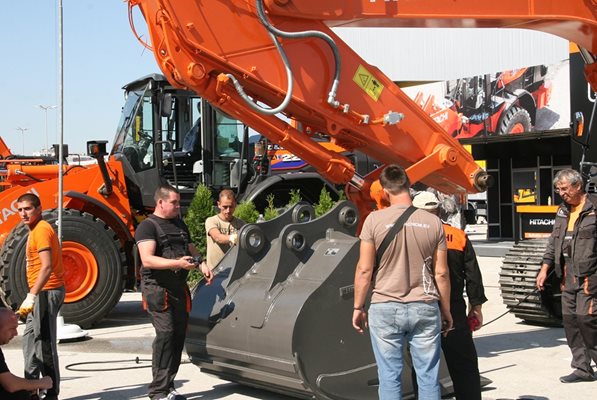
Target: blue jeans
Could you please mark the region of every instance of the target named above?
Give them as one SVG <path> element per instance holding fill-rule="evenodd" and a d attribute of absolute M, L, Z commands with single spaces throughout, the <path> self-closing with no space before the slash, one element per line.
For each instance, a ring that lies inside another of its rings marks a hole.
<path fill-rule="evenodd" d="M 403 364 L 404 345 L 405 341 L 409 344 L 413 364 L 417 377 L 419 400 L 440 400 L 439 372 L 441 345 L 441 316 L 438 303 L 413 302 L 409 303 L 387 302 L 370 304 L 368 321 L 372 345 L 378 369 L 379 383 L 379 400 L 401 400 L 401 376 Z"/>

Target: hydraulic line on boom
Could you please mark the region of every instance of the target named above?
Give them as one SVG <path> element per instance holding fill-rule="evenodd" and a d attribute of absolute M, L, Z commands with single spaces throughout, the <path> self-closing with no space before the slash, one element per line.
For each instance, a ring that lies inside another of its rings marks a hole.
<path fill-rule="evenodd" d="M 400 91 L 390 79 L 361 59 L 321 21 L 275 16 L 269 3 L 261 0 L 226 3 L 217 2 L 197 8 L 186 2 L 131 0 L 130 6 L 138 5 L 147 20 L 157 61 L 171 81 L 176 85 L 194 90 L 227 113 L 236 117 L 315 167 L 324 177 L 335 183 L 352 183 L 349 195 L 364 216 L 371 210 L 372 197 L 368 190 L 380 171 L 365 177 L 356 176 L 350 160 L 317 144 L 304 132 L 321 132 L 330 136 L 331 140 L 347 150 L 359 150 L 384 164 L 397 162 L 407 167 L 412 181 L 421 181 L 444 192 L 475 192 L 485 190 L 488 176 L 464 149 Z M 283 111 L 285 115 L 299 122 L 303 128 L 301 132 L 274 114 Z"/>

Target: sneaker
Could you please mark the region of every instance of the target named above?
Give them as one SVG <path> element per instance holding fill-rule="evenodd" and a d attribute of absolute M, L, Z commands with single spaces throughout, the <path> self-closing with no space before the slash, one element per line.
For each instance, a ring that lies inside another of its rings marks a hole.
<path fill-rule="evenodd" d="M 187 400 L 187 398 L 178 392 L 174 389 L 172 389 L 168 395 L 167 398 L 167 400 Z"/>
<path fill-rule="evenodd" d="M 587 382 L 591 382 L 595 380 L 595 378 L 591 375 L 583 376 L 579 375 L 575 372 L 565 376 L 560 377 L 560 382 L 565 383 Z"/>

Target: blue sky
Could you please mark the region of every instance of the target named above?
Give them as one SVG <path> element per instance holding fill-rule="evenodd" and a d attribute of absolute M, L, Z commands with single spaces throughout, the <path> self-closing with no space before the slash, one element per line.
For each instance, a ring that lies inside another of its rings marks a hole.
<path fill-rule="evenodd" d="M 64 40 L 64 143 L 68 144 L 70 153 L 84 153 L 86 140 L 106 139 L 112 142 L 123 101 L 122 86 L 139 77 L 159 70 L 152 53 L 144 49 L 134 36 L 129 26 L 127 4 L 121 0 L 63 0 Z M 23 138 L 26 155 L 41 150 L 46 144 L 45 113 L 38 105 L 58 105 L 58 0 L 20 0 L 2 2 L 1 11 L 3 17 L 0 26 L 0 40 L 3 52 L 0 64 L 1 91 L 0 96 L 0 135 L 15 154 L 23 154 Z M 56 143 L 58 138 L 57 121 L 58 111 L 48 110 L 48 144 Z M 139 33 L 146 32 L 144 21 L 139 16 L 135 21 Z M 27 129 L 23 135 L 17 128 Z"/>
<path fill-rule="evenodd" d="M 127 3 L 123 0 L 63 0 L 64 22 L 64 143 L 68 144 L 70 153 L 84 153 L 86 140 L 104 139 L 112 142 L 123 102 L 122 85 L 150 73 L 160 72 L 152 53 L 146 50 L 135 38 L 129 25 Z M 50 106 L 59 104 L 57 83 L 58 69 L 57 0 L 21 0 L 16 1 L 3 1 L 0 9 L 3 17 L 0 27 L 0 42 L 3 52 L 0 63 L 0 135 L 15 154 L 29 154 L 46 147 L 45 113 L 38 105 Z M 496 40 L 491 30 L 455 32 L 459 49 L 475 48 L 475 59 L 486 61 L 469 72 L 471 58 L 446 56 L 442 50 L 447 30 L 427 29 L 395 37 L 394 51 L 370 54 L 371 42 L 383 42 L 388 37 L 385 30 L 352 31 L 344 30 L 345 39 L 353 44 L 353 48 L 370 62 L 376 65 L 394 80 L 414 80 L 413 76 L 430 80 L 440 80 L 525 66 L 559 61 L 567 55 L 568 43 L 536 32 L 502 32 L 498 37 L 506 50 L 497 50 L 492 46 L 477 46 L 480 37 L 485 38 L 481 43 L 492 43 Z M 48 144 L 58 143 L 57 119 L 58 109 L 48 110 Z M 136 8 L 135 24 L 138 32 L 148 40 L 145 23 Z M 413 61 L 407 62 L 403 55 L 417 53 Z M 437 76 L 440 65 L 451 70 Z M 432 66 L 431 71 L 421 72 L 424 66 Z M 17 128 L 27 129 L 23 135 Z M 495 58 L 495 54 L 508 56 Z"/>

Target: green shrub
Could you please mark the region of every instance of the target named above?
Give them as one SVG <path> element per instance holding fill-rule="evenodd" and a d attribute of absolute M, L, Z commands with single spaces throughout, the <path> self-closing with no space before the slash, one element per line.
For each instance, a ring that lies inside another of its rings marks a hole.
<path fill-rule="evenodd" d="M 216 213 L 214 203 L 210 189 L 204 185 L 199 185 L 184 218 L 184 221 L 188 227 L 191 235 L 191 240 L 204 259 L 206 256 L 206 241 L 205 220 Z M 190 283 L 195 283 L 203 277 L 199 270 L 192 270 L 189 274 L 187 281 Z"/>
<path fill-rule="evenodd" d="M 266 199 L 268 204 L 265 210 L 264 211 L 264 218 L 266 221 L 271 220 L 279 216 L 278 215 L 278 210 L 275 206 L 274 199 L 274 194 L 270 193 L 267 197 Z"/>
<path fill-rule="evenodd" d="M 332 209 L 336 202 L 332 199 L 330 194 L 324 186 L 320 194 L 319 201 L 314 206 L 316 217 L 320 217 Z"/>
<path fill-rule="evenodd" d="M 205 230 L 205 220 L 210 217 L 216 214 L 216 210 L 212 193 L 208 187 L 204 185 L 199 185 L 185 216 L 184 220 L 188 227 L 190 232 L 192 241 L 202 256 L 206 257 L 207 236 Z M 259 213 L 256 208 L 253 202 L 247 201 L 243 201 L 237 205 L 234 216 L 241 219 L 247 223 L 255 223 L 259 217 Z M 314 205 L 316 217 L 320 217 L 331 209 L 335 204 L 329 192 L 324 187 L 320 193 L 319 202 Z M 268 194 L 267 199 L 268 205 L 264 211 L 264 220 L 270 220 L 276 218 L 279 214 L 278 210 L 275 206 L 275 199 L 273 194 Z M 300 189 L 292 189 L 290 192 L 290 199 L 286 207 L 288 209 L 301 201 Z M 193 270 L 189 273 L 188 282 L 195 285 L 202 277 L 200 270 Z M 344 192 L 340 191 L 339 201 L 347 199 Z"/>
<path fill-rule="evenodd" d="M 199 185 L 184 218 L 184 221 L 188 227 L 190 232 L 192 241 L 202 255 L 206 255 L 206 243 L 205 220 L 209 217 L 215 215 L 216 211 L 210 189 L 204 185 Z"/>
<path fill-rule="evenodd" d="M 256 208 L 253 202 L 249 201 L 243 201 L 237 205 L 236 210 L 235 208 L 234 216 L 242 220 L 246 223 L 255 223 L 259 217 L 259 213 Z"/>
<path fill-rule="evenodd" d="M 288 203 L 285 208 L 289 209 L 302 200 L 300 193 L 300 189 L 291 189 L 290 192 L 290 198 Z"/>

